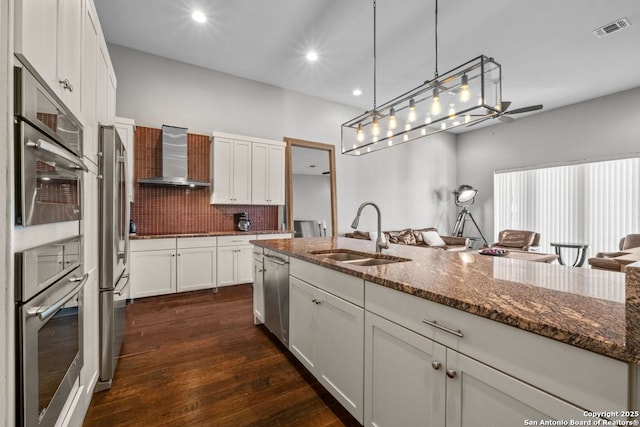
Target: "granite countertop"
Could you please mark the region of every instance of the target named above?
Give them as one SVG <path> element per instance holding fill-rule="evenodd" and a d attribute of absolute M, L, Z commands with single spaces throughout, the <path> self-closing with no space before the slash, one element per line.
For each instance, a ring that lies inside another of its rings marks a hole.
<path fill-rule="evenodd" d="M 640 263 L 626 268 L 626 274 L 602 270 L 595 270 L 481 255 L 475 251 L 463 252 L 447 252 L 440 249 L 393 245 L 384 254 L 412 259 L 412 261 L 365 267 L 341 263 L 310 252 L 322 250 L 349 249 L 354 251 L 375 252 L 375 242 L 340 237 L 335 238 L 309 238 L 253 241 L 256 245 L 283 253 L 293 257 L 365 279 L 380 285 L 423 298 L 626 362 L 640 363 Z"/>
<path fill-rule="evenodd" d="M 205 237 L 240 235 L 247 235 L 252 236 L 252 235 L 275 234 L 292 234 L 292 232 L 288 230 L 251 230 L 246 232 L 240 231 L 217 231 L 202 233 L 173 234 L 149 235 L 129 234 L 130 240 L 151 239 L 172 238 Z"/>

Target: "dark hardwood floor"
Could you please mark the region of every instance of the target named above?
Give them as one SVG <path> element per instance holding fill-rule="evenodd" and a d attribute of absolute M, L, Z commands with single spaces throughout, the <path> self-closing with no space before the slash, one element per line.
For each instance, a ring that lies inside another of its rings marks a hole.
<path fill-rule="evenodd" d="M 83 426 L 355 426 L 359 425 L 280 343 L 271 336 L 263 326 L 253 326 L 251 285 L 221 288 L 216 295 L 209 290 L 140 299 L 128 306 L 128 328 L 112 388 L 94 395 Z"/>

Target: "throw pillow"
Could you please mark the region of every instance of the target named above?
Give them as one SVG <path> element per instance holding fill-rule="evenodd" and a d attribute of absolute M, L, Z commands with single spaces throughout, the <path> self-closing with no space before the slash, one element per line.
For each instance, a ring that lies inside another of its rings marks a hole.
<path fill-rule="evenodd" d="M 425 231 L 427 232 L 422 232 L 422 237 L 425 243 L 430 246 L 435 247 L 445 246 L 446 245 L 444 241 L 438 234 L 436 231 Z"/>
<path fill-rule="evenodd" d="M 385 232 L 385 235 L 390 243 L 408 245 L 415 245 L 416 241 L 411 229 L 405 229 L 400 231 L 393 231 Z"/>

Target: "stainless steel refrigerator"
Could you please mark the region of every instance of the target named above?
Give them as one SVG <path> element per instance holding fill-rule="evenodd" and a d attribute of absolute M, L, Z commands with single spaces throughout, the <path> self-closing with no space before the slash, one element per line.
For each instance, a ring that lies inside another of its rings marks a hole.
<path fill-rule="evenodd" d="M 99 376 L 96 391 L 104 390 L 111 387 L 118 358 L 120 353 L 126 325 L 126 309 L 129 280 L 128 264 L 129 246 L 127 180 L 127 157 L 126 148 L 122 142 L 114 126 L 100 126 L 100 133 L 99 179 L 100 197 L 100 237 L 99 250 L 100 264 L 99 285 L 100 289 L 99 298 L 100 357 Z"/>

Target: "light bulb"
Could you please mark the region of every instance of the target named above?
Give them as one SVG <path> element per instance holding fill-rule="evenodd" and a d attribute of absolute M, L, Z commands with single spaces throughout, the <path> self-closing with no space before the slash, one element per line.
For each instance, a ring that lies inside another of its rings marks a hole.
<path fill-rule="evenodd" d="M 358 142 L 363 142 L 364 140 L 364 132 L 363 125 L 361 122 L 358 126 L 357 134 L 357 138 Z"/>
<path fill-rule="evenodd" d="M 449 119 L 454 119 L 456 116 L 455 107 L 454 109 L 455 105 L 456 104 L 452 104 L 454 103 L 450 104 L 450 107 L 448 111 L 448 115 Z"/>
<path fill-rule="evenodd" d="M 410 100 L 409 106 L 408 121 L 411 122 L 415 121 L 416 120 L 415 101 L 412 97 Z"/>
<path fill-rule="evenodd" d="M 430 115 L 428 115 L 425 121 L 425 124 L 431 124 L 432 120 Z"/>
<path fill-rule="evenodd" d="M 441 129 L 444 130 L 447 128 L 446 123 L 447 122 L 442 122 L 441 125 Z"/>
<path fill-rule="evenodd" d="M 442 110 L 439 97 L 439 92 L 437 86 L 433 91 L 433 99 L 431 107 L 431 114 L 435 116 L 436 115 L 440 114 Z"/>
<path fill-rule="evenodd" d="M 478 105 L 481 106 L 485 103 L 484 102 L 482 96 L 479 96 L 478 101 Z"/>
<path fill-rule="evenodd" d="M 203 23 L 206 22 L 207 19 L 203 12 L 197 10 L 193 12 L 191 16 L 193 20 L 199 23 Z"/>
<path fill-rule="evenodd" d="M 390 128 L 387 132 L 387 137 L 391 137 L 393 136 L 393 132 Z"/>
<path fill-rule="evenodd" d="M 367 147 L 367 152 L 370 153 L 371 151 L 371 147 Z"/>
<path fill-rule="evenodd" d="M 379 135 L 380 131 L 380 129 L 377 116 L 376 118 L 375 116 L 373 119 L 372 131 L 372 135 L 375 137 L 377 137 Z"/>
<path fill-rule="evenodd" d="M 465 117 L 464 121 L 465 123 L 469 123 L 471 120 L 471 118 L 469 114 L 466 114 Z"/>
<path fill-rule="evenodd" d="M 406 133 L 403 137 L 404 142 L 407 142 L 408 140 L 408 136 Z"/>
<path fill-rule="evenodd" d="M 395 114 L 395 109 L 392 107 L 390 111 L 389 122 L 389 129 L 391 130 L 396 128 L 397 126 L 397 122 Z"/>
<path fill-rule="evenodd" d="M 388 146 L 392 146 L 393 144 L 393 140 L 389 140 L 388 142 Z"/>
<path fill-rule="evenodd" d="M 464 103 L 468 102 L 470 98 L 470 94 L 468 82 L 468 77 L 465 73 L 462 77 L 462 82 L 460 88 L 461 90 L 459 96 L 459 100 Z"/>
<path fill-rule="evenodd" d="M 375 143 L 379 142 L 378 141 L 378 138 L 375 136 L 372 137 L 372 142 Z"/>
<path fill-rule="evenodd" d="M 409 121 L 408 120 L 405 124 L 405 131 L 409 131 L 413 128 L 412 127 Z"/>
<path fill-rule="evenodd" d="M 424 135 L 422 136 L 426 135 L 426 129 L 422 128 L 424 129 L 421 129 L 421 135 Z"/>

